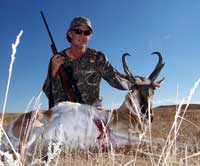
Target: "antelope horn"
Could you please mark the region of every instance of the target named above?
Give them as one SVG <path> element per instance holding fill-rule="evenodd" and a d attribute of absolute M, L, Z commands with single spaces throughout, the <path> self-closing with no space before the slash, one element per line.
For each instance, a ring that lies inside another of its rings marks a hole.
<path fill-rule="evenodd" d="M 125 57 L 128 56 L 132 56 L 130 54 L 126 53 L 124 53 L 122 57 L 122 62 L 124 71 L 128 78 L 133 84 L 135 81 L 134 77 L 130 71 L 126 62 L 126 61 Z"/>
<path fill-rule="evenodd" d="M 157 64 L 155 68 L 151 74 L 150 74 L 149 78 L 153 83 L 155 81 L 159 74 L 164 65 L 161 53 L 159 52 L 154 52 L 151 54 L 155 54 L 158 55 L 159 59 Z"/>

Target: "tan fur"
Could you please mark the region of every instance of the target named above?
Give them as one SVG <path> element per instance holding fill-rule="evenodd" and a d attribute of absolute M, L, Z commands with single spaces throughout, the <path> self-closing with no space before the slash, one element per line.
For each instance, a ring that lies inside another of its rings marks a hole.
<path fill-rule="evenodd" d="M 115 110 L 113 113 L 113 119 L 110 125 L 113 127 L 111 128 L 115 128 L 117 129 L 125 132 L 126 133 L 127 131 L 132 132 L 132 131 L 136 132 L 135 131 L 136 126 L 138 129 L 138 117 L 132 113 L 128 109 L 125 105 L 126 104 L 122 104 L 119 109 Z"/>
<path fill-rule="evenodd" d="M 138 116 L 141 116 L 136 114 L 138 113 L 134 113 L 129 110 L 131 109 L 126 106 L 129 105 L 133 110 L 135 109 L 132 102 L 130 98 L 131 98 L 133 94 L 128 94 L 127 96 L 126 94 L 125 100 L 121 106 L 117 109 L 113 111 L 112 120 L 110 124 L 111 127 L 115 129 L 120 131 L 123 133 L 127 133 L 128 130 L 128 134 L 140 134 L 144 132 L 145 132 L 146 128 L 145 124 L 146 126 L 145 120 Z"/>
<path fill-rule="evenodd" d="M 17 138 L 19 138 L 19 136 L 21 140 L 23 139 L 26 133 L 26 130 L 29 125 L 30 125 L 30 121 L 33 117 L 36 112 L 34 111 L 30 111 L 32 112 L 25 113 L 20 115 L 16 120 L 13 126 L 12 132 L 13 130 L 13 135 Z M 47 120 L 50 119 L 52 115 L 52 111 L 46 110 L 37 110 L 37 116 L 35 120 L 37 124 L 37 120 L 38 122 L 39 123 L 44 123 L 46 119 Z M 33 127 L 35 127 L 34 125 Z"/>

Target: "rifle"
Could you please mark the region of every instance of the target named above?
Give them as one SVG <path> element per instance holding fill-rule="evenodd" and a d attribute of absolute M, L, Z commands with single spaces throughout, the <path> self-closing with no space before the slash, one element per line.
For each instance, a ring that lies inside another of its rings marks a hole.
<path fill-rule="evenodd" d="M 74 102 L 84 103 L 84 102 L 81 96 L 80 92 L 76 83 L 76 81 L 73 76 L 72 68 L 69 66 L 65 68 L 64 67 L 62 64 L 59 69 L 58 73 L 61 79 L 61 81 L 63 88 L 66 93 L 68 100 Z M 50 31 L 46 20 L 44 15 L 42 11 L 40 11 L 41 13 L 42 18 L 44 22 L 46 28 L 51 41 L 51 49 L 53 53 L 53 55 L 58 54 L 58 52 L 54 41 Z M 50 81 L 50 85 L 49 102 L 49 108 L 53 107 L 55 105 L 54 100 L 54 98 L 52 92 L 52 84 Z M 50 73 L 50 78 L 52 77 L 51 74 L 51 63 L 50 65 L 50 70 L 49 75 Z"/>

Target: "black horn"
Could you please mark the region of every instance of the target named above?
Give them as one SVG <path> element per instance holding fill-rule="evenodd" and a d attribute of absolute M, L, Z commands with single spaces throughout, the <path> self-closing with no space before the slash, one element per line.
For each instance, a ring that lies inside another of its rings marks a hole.
<path fill-rule="evenodd" d="M 128 78 L 132 83 L 135 82 L 134 79 L 134 77 L 130 71 L 126 62 L 126 61 L 125 57 L 128 56 L 132 56 L 128 53 L 124 53 L 122 57 L 122 61 L 123 67 L 125 73 L 128 77 Z"/>
<path fill-rule="evenodd" d="M 149 78 L 153 83 L 155 81 L 159 74 L 164 65 L 161 53 L 159 52 L 154 52 L 151 54 L 155 54 L 158 55 L 159 59 L 157 64 L 155 68 L 151 74 L 150 74 Z"/>

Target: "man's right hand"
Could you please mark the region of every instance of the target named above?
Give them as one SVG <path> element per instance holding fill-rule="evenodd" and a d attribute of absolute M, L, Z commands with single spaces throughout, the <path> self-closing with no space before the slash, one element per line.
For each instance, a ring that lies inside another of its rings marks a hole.
<path fill-rule="evenodd" d="M 54 77 L 58 71 L 61 65 L 64 64 L 64 57 L 63 57 L 58 54 L 56 54 L 56 56 L 55 54 L 51 60 L 51 68 L 52 76 Z"/>

